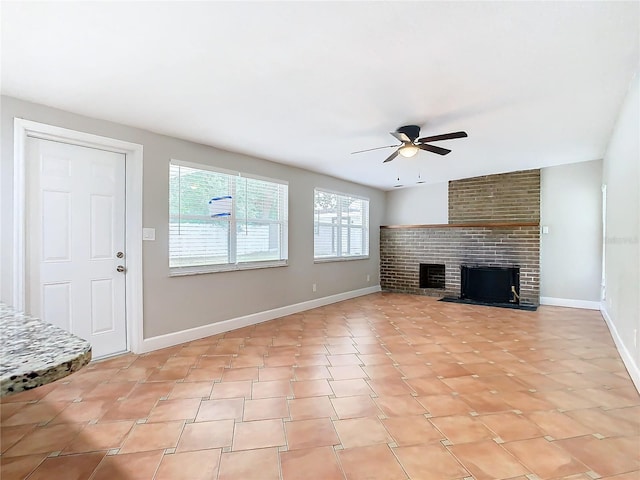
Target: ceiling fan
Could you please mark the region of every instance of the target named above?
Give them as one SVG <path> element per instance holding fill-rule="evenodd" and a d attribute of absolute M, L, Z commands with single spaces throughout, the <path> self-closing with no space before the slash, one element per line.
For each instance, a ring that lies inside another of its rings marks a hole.
<path fill-rule="evenodd" d="M 468 137 L 466 132 L 462 131 L 420 138 L 418 138 L 420 133 L 420 127 L 416 125 L 409 125 L 400 127 L 394 132 L 389 132 L 402 143 L 399 145 L 391 145 L 353 152 L 352 154 L 387 148 L 399 148 L 389 156 L 383 163 L 389 162 L 396 158 L 399 154 L 405 157 L 412 157 L 417 154 L 419 150 L 426 150 L 441 155 L 445 155 L 451 152 L 451 150 L 428 144 L 428 142 Z"/>

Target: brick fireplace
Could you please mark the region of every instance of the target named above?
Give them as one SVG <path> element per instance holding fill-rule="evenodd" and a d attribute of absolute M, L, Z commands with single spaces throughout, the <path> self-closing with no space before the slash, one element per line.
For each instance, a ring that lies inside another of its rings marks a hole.
<path fill-rule="evenodd" d="M 490 267 L 516 267 L 520 269 L 520 303 L 537 305 L 539 301 L 539 248 L 540 174 L 539 169 L 519 172 L 479 177 L 449 182 L 449 225 L 412 225 L 382 226 L 380 231 L 381 265 L 381 286 L 382 290 L 426 295 L 460 297 L 460 273 L 462 265 Z M 425 265 L 444 265 L 444 285 L 424 282 Z M 423 271 L 422 286 L 420 276 L 421 267 Z"/>

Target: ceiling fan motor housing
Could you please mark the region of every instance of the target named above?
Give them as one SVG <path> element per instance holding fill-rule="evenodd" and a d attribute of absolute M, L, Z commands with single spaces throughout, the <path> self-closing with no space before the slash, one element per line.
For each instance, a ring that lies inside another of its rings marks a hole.
<path fill-rule="evenodd" d="M 405 134 L 413 143 L 417 139 L 420 133 L 420 127 L 415 125 L 409 125 L 400 127 L 396 130 L 398 133 L 402 133 Z"/>

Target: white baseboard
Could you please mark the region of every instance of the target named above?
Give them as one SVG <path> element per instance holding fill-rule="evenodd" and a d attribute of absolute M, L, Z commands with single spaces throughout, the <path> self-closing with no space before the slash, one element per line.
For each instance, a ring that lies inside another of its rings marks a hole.
<path fill-rule="evenodd" d="M 601 312 L 605 320 L 616 345 L 617 349 L 638 392 L 640 393 L 640 366 L 635 361 L 633 357 L 624 344 L 617 330 L 615 325 L 606 309 L 604 301 L 601 305 Z"/>
<path fill-rule="evenodd" d="M 540 305 L 557 306 L 564 307 L 585 309 L 596 310 L 600 310 L 601 308 L 600 302 L 595 301 L 591 301 L 570 299 L 566 299 L 551 297 L 540 297 Z"/>
<path fill-rule="evenodd" d="M 270 320 L 338 302 L 382 291 L 379 285 L 311 300 L 270 310 L 222 321 L 173 333 L 143 339 L 139 349 L 136 353 L 145 353 L 155 350 L 172 346 L 244 327 L 253 325 Z"/>

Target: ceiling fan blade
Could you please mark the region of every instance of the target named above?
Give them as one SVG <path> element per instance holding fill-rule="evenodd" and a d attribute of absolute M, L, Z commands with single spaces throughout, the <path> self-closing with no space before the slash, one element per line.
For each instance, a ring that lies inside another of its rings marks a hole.
<path fill-rule="evenodd" d="M 402 146 L 400 145 L 388 145 L 390 146 L 385 146 L 368 149 L 359 151 L 351 152 L 351 154 L 355 154 L 382 149 L 386 148 L 397 147 Z"/>
<path fill-rule="evenodd" d="M 417 145 L 420 149 L 432 152 L 441 155 L 446 155 L 451 152 L 451 150 L 427 144 L 419 144 L 421 145 Z"/>
<path fill-rule="evenodd" d="M 396 131 L 394 132 L 390 132 L 390 134 L 400 141 L 404 143 L 408 142 L 409 143 L 413 142 L 412 141 L 406 134 L 401 132 Z"/>
<path fill-rule="evenodd" d="M 383 163 L 386 163 L 391 161 L 397 157 L 399 153 L 397 149 L 396 151 L 391 154 L 387 159 L 385 159 Z"/>
<path fill-rule="evenodd" d="M 463 131 L 458 131 L 460 132 L 455 132 L 444 134 L 427 137 L 425 137 L 418 139 L 418 142 L 431 142 L 435 141 L 452 139 L 468 137 L 467 133 Z"/>

